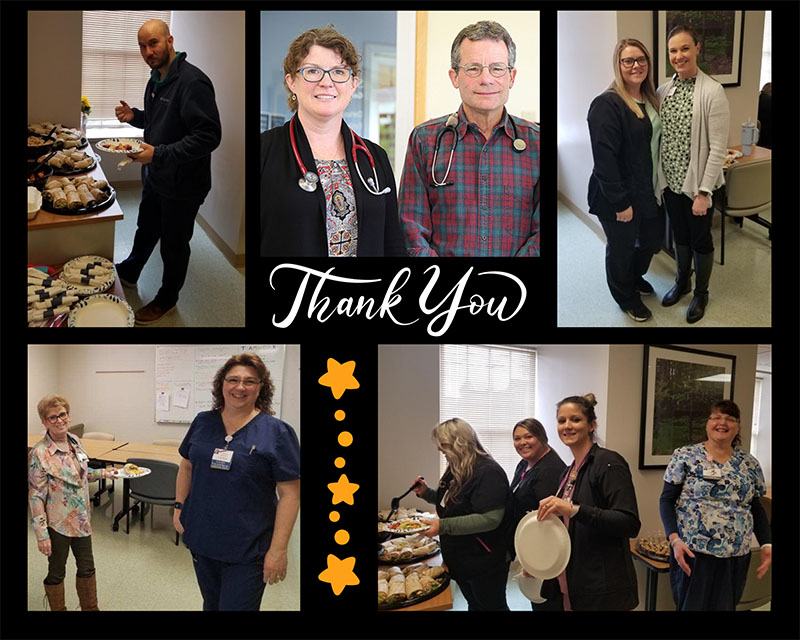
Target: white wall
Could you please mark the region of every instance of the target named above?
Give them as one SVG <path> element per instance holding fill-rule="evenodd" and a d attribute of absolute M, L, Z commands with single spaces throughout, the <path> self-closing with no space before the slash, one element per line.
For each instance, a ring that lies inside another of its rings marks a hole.
<path fill-rule="evenodd" d="M 113 433 L 119 441 L 149 442 L 161 438 L 182 438 L 188 430 L 189 424 L 155 423 L 155 345 L 29 345 L 28 352 L 28 433 L 40 433 L 43 429 L 35 406 L 44 395 L 55 394 L 63 395 L 70 402 L 72 423 L 85 423 L 85 431 L 103 431 Z M 281 418 L 292 426 L 300 437 L 300 390 L 299 371 L 300 349 L 298 345 L 287 345 L 284 366 Z M 115 373 L 95 374 L 96 370 L 123 370 L 141 370 L 143 373 Z"/>
<path fill-rule="evenodd" d="M 245 222 L 244 173 L 245 153 L 244 65 L 245 57 L 245 14 L 241 11 L 173 11 L 171 29 L 176 50 L 186 52 L 188 61 L 202 70 L 213 82 L 222 128 L 221 145 L 212 154 L 212 188 L 199 213 L 231 251 L 240 256 L 245 252 L 243 229 Z"/>

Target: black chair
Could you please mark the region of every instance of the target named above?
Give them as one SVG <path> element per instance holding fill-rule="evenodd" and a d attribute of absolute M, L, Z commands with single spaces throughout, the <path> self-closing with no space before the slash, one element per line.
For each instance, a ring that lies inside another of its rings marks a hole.
<path fill-rule="evenodd" d="M 151 469 L 151 473 L 139 478 L 133 478 L 129 480 L 129 497 L 134 500 L 133 510 L 140 504 L 141 508 L 141 521 L 144 521 L 145 505 L 160 505 L 172 507 L 176 499 L 175 494 L 176 480 L 179 467 L 176 463 L 144 458 L 128 458 L 126 462 Z M 179 534 L 176 530 L 175 545 L 179 545 Z M 129 531 L 129 514 L 128 512 L 126 523 Z M 152 511 L 151 513 L 151 527 L 152 525 Z"/>

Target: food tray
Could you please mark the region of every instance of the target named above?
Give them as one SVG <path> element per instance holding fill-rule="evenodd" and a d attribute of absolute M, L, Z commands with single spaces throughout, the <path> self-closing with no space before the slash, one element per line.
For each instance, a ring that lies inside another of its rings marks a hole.
<path fill-rule="evenodd" d="M 378 604 L 378 610 L 392 610 L 410 607 L 438 596 L 450 583 L 450 572 L 443 574 L 443 578 L 440 583 L 439 587 L 428 593 L 417 597 L 405 600 L 399 602 Z"/>
<path fill-rule="evenodd" d="M 76 215 L 83 215 L 96 212 L 106 208 L 114 202 L 116 194 L 112 186 L 108 185 L 100 190 L 108 194 L 106 199 L 88 207 L 82 207 L 78 209 L 71 210 L 66 207 L 60 209 L 56 209 L 48 198 L 43 199 L 42 208 L 46 211 L 59 215 L 65 215 L 69 216 Z"/>

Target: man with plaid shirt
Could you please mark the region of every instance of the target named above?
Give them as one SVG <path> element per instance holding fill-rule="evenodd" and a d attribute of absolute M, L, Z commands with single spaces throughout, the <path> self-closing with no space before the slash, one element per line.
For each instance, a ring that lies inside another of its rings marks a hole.
<path fill-rule="evenodd" d="M 515 78 L 516 47 L 508 32 L 496 22 L 482 21 L 462 29 L 452 45 L 450 79 L 460 93 L 462 103 L 457 113 L 456 135 L 457 146 L 451 162 L 452 131 L 445 132 L 435 155 L 436 138 L 446 125 L 448 115 L 418 125 L 410 136 L 399 194 L 399 209 L 407 251 L 410 256 L 539 256 L 539 125 L 508 115 L 504 106 Z"/>

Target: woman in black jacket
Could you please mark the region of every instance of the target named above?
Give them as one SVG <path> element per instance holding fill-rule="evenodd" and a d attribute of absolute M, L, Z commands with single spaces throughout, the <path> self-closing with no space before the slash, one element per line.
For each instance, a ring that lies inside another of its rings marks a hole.
<path fill-rule="evenodd" d="M 628 539 L 637 536 L 640 528 L 635 492 L 627 463 L 618 453 L 598 446 L 593 440 L 597 424 L 594 409 L 596 402 L 593 393 L 582 396 L 567 397 L 559 403 L 557 416 L 559 437 L 570 449 L 574 458 L 561 480 L 558 491 L 540 502 L 537 516 L 541 521 L 553 513 L 562 518 L 567 526 L 571 543 L 571 555 L 566 569 L 559 579 L 564 594 L 564 610 L 630 610 L 638 606 L 638 587 Z"/>
<path fill-rule="evenodd" d="M 589 181 L 588 194 L 589 212 L 598 216 L 607 237 L 606 260 L 607 282 L 614 301 L 634 320 L 641 323 L 651 317 L 651 311 L 642 303 L 641 296 L 654 293 L 653 287 L 642 277 L 648 270 L 652 256 L 657 253 L 662 242 L 664 221 L 654 189 L 657 176 L 659 140 L 661 127 L 657 100 L 653 86 L 650 56 L 645 46 L 636 39 L 623 39 L 616 46 L 613 59 L 615 79 L 609 88 L 592 102 L 587 117 L 595 166 Z"/>
<path fill-rule="evenodd" d="M 344 123 L 343 115 L 359 83 L 358 53 L 352 43 L 329 25 L 321 29 L 311 29 L 294 40 L 284 61 L 285 86 L 289 94 L 289 108 L 297 113 L 285 125 L 263 133 L 261 143 L 261 255 L 270 257 L 329 256 L 366 256 L 405 255 L 397 211 L 396 184 L 387 154 L 380 146 L 359 137 Z"/>

